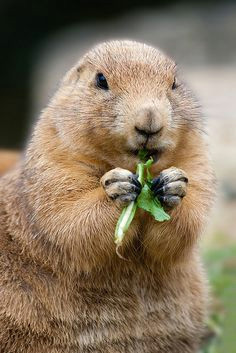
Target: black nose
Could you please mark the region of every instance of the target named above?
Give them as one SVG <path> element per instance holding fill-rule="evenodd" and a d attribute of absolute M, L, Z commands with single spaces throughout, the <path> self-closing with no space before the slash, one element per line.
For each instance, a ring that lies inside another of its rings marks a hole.
<path fill-rule="evenodd" d="M 147 137 L 158 134 L 162 129 L 162 127 L 156 130 L 150 130 L 145 128 L 144 130 L 144 128 L 140 128 L 136 126 L 135 125 L 135 129 L 137 133 L 143 136 Z"/>

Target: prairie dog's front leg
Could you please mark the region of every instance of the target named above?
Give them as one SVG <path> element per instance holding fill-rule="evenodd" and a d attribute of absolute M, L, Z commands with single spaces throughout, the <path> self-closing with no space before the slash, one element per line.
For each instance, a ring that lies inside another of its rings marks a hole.
<path fill-rule="evenodd" d="M 58 190 L 58 180 L 63 179 L 64 174 L 58 175 L 57 179 L 51 179 L 50 189 L 48 186 L 48 178 L 45 178 L 42 172 L 40 187 L 35 188 L 35 192 L 32 199 L 34 205 L 37 203 L 37 213 L 32 214 L 32 218 L 39 228 L 40 226 L 40 220 L 44 219 L 44 232 L 51 238 L 57 237 L 56 241 L 64 247 L 69 249 L 70 253 L 77 258 L 77 265 L 82 269 L 89 270 L 99 264 L 105 263 L 107 259 L 115 255 L 115 249 L 114 236 L 116 224 L 124 205 L 135 199 L 140 191 L 141 188 L 134 175 L 130 171 L 120 168 L 116 168 L 105 173 L 100 180 L 97 176 L 93 176 L 81 168 L 80 173 L 80 185 L 78 191 L 78 180 L 75 178 L 68 178 L 65 185 L 64 179 L 64 187 Z M 29 190 L 27 178 L 25 181 L 25 189 Z M 130 239 L 136 230 L 130 230 Z M 48 193 L 42 191 L 47 187 Z"/>
<path fill-rule="evenodd" d="M 154 179 L 151 188 L 156 196 L 170 215 L 170 220 L 162 222 L 156 222 L 150 215 L 145 227 L 145 247 L 152 260 L 156 260 L 170 264 L 174 261 L 183 260 L 186 256 L 191 254 L 191 249 L 197 241 L 208 214 L 208 210 L 212 201 L 213 192 L 212 191 L 212 175 L 210 172 L 206 173 L 206 163 L 200 163 L 196 160 L 196 165 L 201 166 L 196 170 L 192 169 L 186 164 L 186 168 L 181 169 L 173 167 L 163 170 L 158 177 Z"/>

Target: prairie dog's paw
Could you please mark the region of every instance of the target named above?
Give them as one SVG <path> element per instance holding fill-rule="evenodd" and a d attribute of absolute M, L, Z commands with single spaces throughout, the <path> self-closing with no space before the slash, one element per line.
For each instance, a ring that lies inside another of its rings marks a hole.
<path fill-rule="evenodd" d="M 165 207 L 171 209 L 178 205 L 186 194 L 187 190 L 188 179 L 186 174 L 183 170 L 173 167 L 171 167 L 162 171 L 159 176 L 153 180 L 151 188 L 154 194 Z"/>
<path fill-rule="evenodd" d="M 137 179 L 137 176 L 131 172 L 125 169 L 119 168 L 115 168 L 104 174 L 101 179 L 101 183 L 105 191 L 110 198 L 124 204 L 128 204 L 130 202 L 135 200 L 139 194 L 141 190 L 141 185 Z"/>

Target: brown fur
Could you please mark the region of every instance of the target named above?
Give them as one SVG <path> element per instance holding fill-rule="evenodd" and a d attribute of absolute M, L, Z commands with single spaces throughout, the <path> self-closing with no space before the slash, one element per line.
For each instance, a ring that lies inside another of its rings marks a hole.
<path fill-rule="evenodd" d="M 205 278 L 198 255 L 198 240 L 209 211 L 214 187 L 203 130 L 203 119 L 192 96 L 182 83 L 174 92 L 171 88 L 175 73 L 175 64 L 158 50 L 140 43 L 125 41 L 115 41 L 100 45 L 84 56 L 65 77 L 60 88 L 38 121 L 20 166 L 0 179 L 0 352 L 9 353 L 77 353 L 81 352 L 138 353 L 196 353 L 202 332 L 206 311 L 206 293 Z M 134 172 L 138 157 L 130 150 L 141 148 L 142 139 L 134 130 L 135 124 L 163 127 L 162 134 L 150 139 L 147 148 L 162 150 L 159 161 L 152 167 L 153 175 L 158 176 L 161 171 L 172 166 L 183 169 L 189 179 L 188 191 L 182 202 L 170 211 L 171 221 L 158 223 L 149 215 L 139 210 L 126 236 L 122 251 L 126 261 L 117 257 L 113 238 L 115 226 L 123 205 L 108 197 L 100 182 L 104 174 L 117 167 Z M 101 72 L 106 76 L 110 89 L 105 91 L 96 87 L 94 81 L 96 72 Z M 142 112 L 151 110 L 153 116 Z"/>

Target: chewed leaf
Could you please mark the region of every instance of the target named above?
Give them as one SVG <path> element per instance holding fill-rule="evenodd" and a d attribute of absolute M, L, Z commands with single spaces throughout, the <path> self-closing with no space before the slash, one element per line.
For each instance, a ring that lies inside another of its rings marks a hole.
<path fill-rule="evenodd" d="M 153 195 L 150 189 L 147 184 L 145 184 L 137 200 L 138 207 L 150 212 L 155 219 L 156 220 L 160 222 L 171 219 L 170 218 L 170 217 L 164 210 L 160 203 Z"/>
<path fill-rule="evenodd" d="M 148 151 L 144 149 L 140 150 L 138 154 L 140 161 L 145 162 L 148 154 Z"/>

